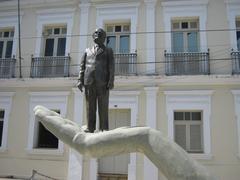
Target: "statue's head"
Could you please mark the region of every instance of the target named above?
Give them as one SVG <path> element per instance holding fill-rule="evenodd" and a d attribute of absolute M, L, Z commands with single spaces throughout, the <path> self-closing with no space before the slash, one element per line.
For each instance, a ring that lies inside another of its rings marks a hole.
<path fill-rule="evenodd" d="M 93 39 L 96 44 L 100 45 L 104 44 L 106 37 L 106 32 L 101 28 L 97 28 L 92 35 Z"/>

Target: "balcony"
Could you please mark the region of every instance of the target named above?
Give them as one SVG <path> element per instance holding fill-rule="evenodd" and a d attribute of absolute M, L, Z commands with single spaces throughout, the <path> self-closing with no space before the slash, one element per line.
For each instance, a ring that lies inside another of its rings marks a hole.
<path fill-rule="evenodd" d="M 16 59 L 14 58 L 8 58 L 4 59 L 0 59 L 0 78 L 14 78 L 15 76 L 15 69 Z"/>
<path fill-rule="evenodd" d="M 209 52 L 187 52 L 181 53 L 183 52 L 171 53 L 167 53 L 165 50 L 165 63 L 166 61 L 165 67 L 165 71 L 166 75 L 206 75 L 210 73 L 209 56 Z"/>
<path fill-rule="evenodd" d="M 47 56 L 49 57 L 32 57 L 31 68 L 31 72 L 30 76 L 33 78 L 37 78 L 56 77 L 68 77 L 69 75 L 70 57 L 71 56 L 61 56 L 51 57 Z"/>
<path fill-rule="evenodd" d="M 232 64 L 233 67 L 231 68 L 233 68 L 232 71 L 233 74 L 240 74 L 240 51 L 236 51 L 234 52 L 235 51 L 231 52 Z"/>
<path fill-rule="evenodd" d="M 124 53 L 119 54 L 114 54 L 115 62 L 115 75 L 136 75 L 137 73 L 136 63 L 137 61 L 137 54 L 135 53 Z"/>

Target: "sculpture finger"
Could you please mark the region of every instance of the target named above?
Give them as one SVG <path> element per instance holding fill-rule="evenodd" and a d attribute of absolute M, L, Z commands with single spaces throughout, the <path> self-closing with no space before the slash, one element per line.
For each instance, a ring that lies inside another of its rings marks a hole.
<path fill-rule="evenodd" d="M 34 109 L 36 118 L 36 120 L 40 121 L 44 126 L 47 129 L 59 139 L 63 141 L 65 143 L 71 146 L 75 146 L 73 144 L 73 140 L 76 135 L 82 132 L 81 128 L 75 123 L 67 119 L 62 118 L 58 113 L 54 114 L 53 111 L 48 110 L 47 108 L 41 107 L 39 106 Z"/>

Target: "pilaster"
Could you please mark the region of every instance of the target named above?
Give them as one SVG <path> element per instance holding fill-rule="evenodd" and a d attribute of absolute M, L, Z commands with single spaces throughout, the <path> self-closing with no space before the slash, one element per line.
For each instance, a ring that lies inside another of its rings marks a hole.
<path fill-rule="evenodd" d="M 157 97 L 158 87 L 145 87 L 144 89 L 146 93 L 146 126 L 148 126 L 154 129 L 156 129 L 157 113 Z M 158 178 L 158 170 L 156 166 L 146 157 L 144 157 L 144 180 L 149 180 L 147 179 L 151 178 L 151 180 L 157 180 Z"/>

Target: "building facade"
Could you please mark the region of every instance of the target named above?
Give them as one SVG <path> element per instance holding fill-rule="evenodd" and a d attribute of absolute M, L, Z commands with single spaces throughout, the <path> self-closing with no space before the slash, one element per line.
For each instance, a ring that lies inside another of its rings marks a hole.
<path fill-rule="evenodd" d="M 221 180 L 237 180 L 240 176 L 240 31 L 240 0 L 134 0 L 129 1 L 101 0 L 21 0 L 20 22 L 21 28 L 21 58 L 19 58 L 19 36 L 17 5 L 17 1 L 0 1 L 0 177 L 12 176 L 22 178 L 47 179 L 43 175 L 58 179 L 81 180 L 114 179 L 145 180 L 167 180 L 164 176 L 143 154 L 135 153 L 97 159 L 90 159 L 80 155 L 57 139 L 35 120 L 32 109 L 37 105 L 43 105 L 82 125 L 86 124 L 84 96 L 76 87 L 77 79 L 81 57 L 87 47 L 92 46 L 91 33 L 98 27 L 105 29 L 107 33 L 106 45 L 113 48 L 115 59 L 115 88 L 111 91 L 109 104 L 110 128 L 125 126 L 148 126 L 159 130 L 182 147 L 195 159 L 205 166 Z"/>

